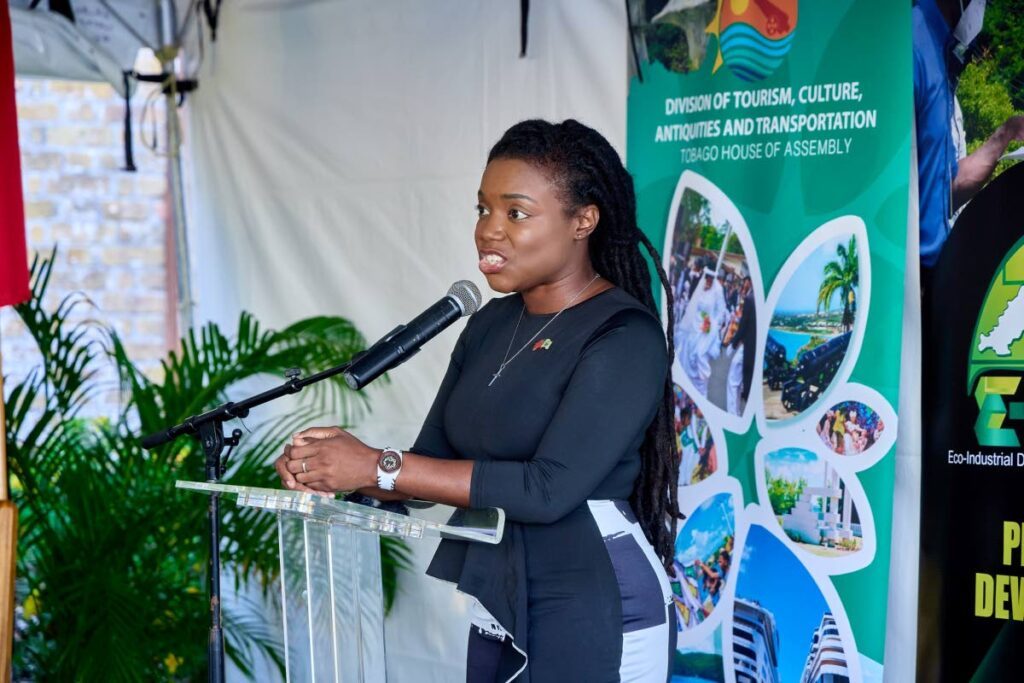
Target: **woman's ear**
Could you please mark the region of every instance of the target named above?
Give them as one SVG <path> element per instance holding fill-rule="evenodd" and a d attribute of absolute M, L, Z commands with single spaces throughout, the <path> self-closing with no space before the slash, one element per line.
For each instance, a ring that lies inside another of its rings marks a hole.
<path fill-rule="evenodd" d="M 598 208 L 595 204 L 590 204 L 579 209 L 575 217 L 575 224 L 574 239 L 579 240 L 586 239 L 597 227 L 600 217 L 600 213 Z"/>

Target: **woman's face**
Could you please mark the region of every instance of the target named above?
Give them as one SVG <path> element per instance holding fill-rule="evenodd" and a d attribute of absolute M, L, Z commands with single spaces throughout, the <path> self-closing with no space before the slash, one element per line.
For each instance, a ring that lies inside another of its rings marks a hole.
<path fill-rule="evenodd" d="M 491 288 L 499 292 L 523 291 L 558 280 L 582 265 L 576 262 L 586 257 L 586 243 L 579 237 L 581 229 L 588 235 L 586 211 L 573 216 L 567 215 L 557 188 L 541 170 L 532 164 L 517 159 L 496 159 L 488 164 L 484 171 L 478 196 L 478 217 L 475 233 L 480 269 L 485 275 Z"/>

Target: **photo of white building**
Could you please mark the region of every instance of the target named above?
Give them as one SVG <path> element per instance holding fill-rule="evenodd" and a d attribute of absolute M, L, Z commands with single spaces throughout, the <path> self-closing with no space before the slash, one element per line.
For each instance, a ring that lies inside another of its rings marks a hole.
<path fill-rule="evenodd" d="M 733 655 L 736 683 L 779 683 L 780 679 L 778 671 L 779 645 L 779 636 L 774 615 L 755 601 L 737 597 L 735 602 L 733 620 Z"/>
<path fill-rule="evenodd" d="M 841 542 L 856 543 L 854 539 L 860 537 L 860 525 L 853 522 L 854 506 L 849 499 L 848 490 L 842 483 L 837 472 L 826 462 L 822 462 L 823 469 L 820 485 L 807 487 L 791 511 L 783 517 L 783 528 L 788 532 L 800 536 L 802 541 L 808 543 L 817 543 L 831 547 L 839 547 Z"/>
<path fill-rule="evenodd" d="M 863 532 L 859 517 L 848 488 L 842 480 L 837 470 L 827 461 L 810 451 L 796 448 L 787 448 L 767 454 L 766 463 L 766 477 L 771 488 L 773 481 L 793 488 L 796 498 L 772 500 L 772 506 L 783 529 L 789 538 L 815 554 L 826 556 L 836 556 L 861 550 L 863 543 Z"/>
<path fill-rule="evenodd" d="M 800 683 L 849 683 L 850 679 L 847 666 L 846 658 L 835 619 L 830 612 L 824 612 L 821 623 L 813 634 L 810 649 L 802 678 Z"/>

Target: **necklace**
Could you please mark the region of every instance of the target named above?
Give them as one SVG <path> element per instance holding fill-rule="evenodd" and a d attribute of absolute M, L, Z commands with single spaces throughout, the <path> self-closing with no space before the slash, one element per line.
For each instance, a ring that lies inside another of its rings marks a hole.
<path fill-rule="evenodd" d="M 503 360 L 487 386 L 492 386 L 499 377 L 504 369 L 524 350 L 551 324 L 567 309 L 601 276 L 598 274 L 571 298 L 567 304 L 560 310 L 548 321 L 521 347 L 510 358 L 509 355 L 513 343 L 524 316 L 526 307 L 524 302 L 523 307 L 507 349 Z"/>

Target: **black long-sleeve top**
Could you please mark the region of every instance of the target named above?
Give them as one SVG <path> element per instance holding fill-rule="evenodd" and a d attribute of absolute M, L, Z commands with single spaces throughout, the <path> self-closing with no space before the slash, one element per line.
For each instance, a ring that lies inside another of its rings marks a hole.
<path fill-rule="evenodd" d="M 470 496 L 471 506 L 504 508 L 507 522 L 503 541 L 496 546 L 447 540 L 441 544 L 427 573 L 458 584 L 459 590 L 472 595 L 511 633 L 519 649 L 525 648 L 530 597 L 569 589 L 586 596 L 584 621 L 605 610 L 604 618 L 622 617 L 613 575 L 600 537 L 588 515 L 580 514 L 589 499 L 629 499 L 640 469 L 640 447 L 663 394 L 669 364 L 661 324 L 647 308 L 620 288 L 612 288 L 568 309 L 512 360 L 493 384 L 488 386 L 506 354 L 513 356 L 553 315 L 524 315 L 513 340 L 513 333 L 524 307 L 519 294 L 493 300 L 470 319 L 456 345 L 447 373 L 412 451 L 433 457 L 474 460 Z M 501 671 L 511 677 L 523 659 L 507 647 Z M 577 569 L 582 561 L 586 578 Z"/>

